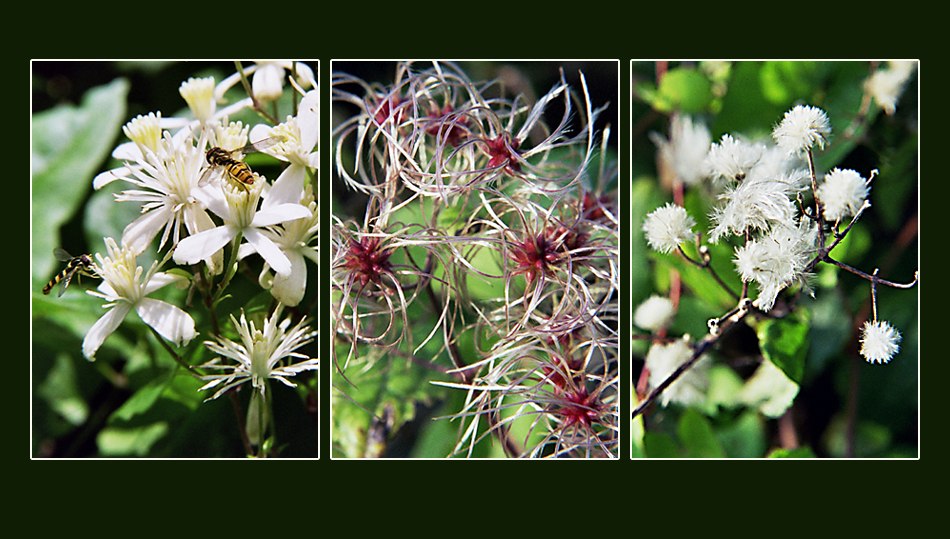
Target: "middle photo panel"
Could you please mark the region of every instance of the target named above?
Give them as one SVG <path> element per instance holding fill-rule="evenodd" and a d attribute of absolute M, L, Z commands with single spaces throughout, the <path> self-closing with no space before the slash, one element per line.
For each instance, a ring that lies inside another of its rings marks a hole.
<path fill-rule="evenodd" d="M 332 61 L 332 147 L 331 302 L 332 458 L 618 458 L 620 249 L 617 140 L 619 61 Z"/>

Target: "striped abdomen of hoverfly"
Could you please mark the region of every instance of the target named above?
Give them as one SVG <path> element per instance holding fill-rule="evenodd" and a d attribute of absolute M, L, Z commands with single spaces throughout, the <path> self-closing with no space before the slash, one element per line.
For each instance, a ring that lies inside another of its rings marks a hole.
<path fill-rule="evenodd" d="M 59 248 L 55 252 L 58 259 L 68 262 L 66 266 L 60 273 L 56 275 L 47 283 L 43 289 L 43 294 L 48 295 L 54 286 L 62 282 L 63 284 L 58 296 L 62 296 L 73 277 L 77 274 L 83 274 L 91 276 L 95 275 L 91 256 L 85 254 L 74 257 L 70 256 Z"/>
<path fill-rule="evenodd" d="M 232 156 L 234 152 L 215 147 L 211 147 L 206 154 L 206 159 L 208 163 L 214 167 L 220 167 L 224 168 L 226 175 L 230 180 L 243 188 L 253 185 L 255 180 L 254 173 L 246 163 L 236 159 Z"/>

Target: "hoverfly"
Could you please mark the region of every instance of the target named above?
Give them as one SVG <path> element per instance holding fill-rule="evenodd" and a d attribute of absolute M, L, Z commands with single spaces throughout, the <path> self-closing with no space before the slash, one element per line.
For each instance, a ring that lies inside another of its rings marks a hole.
<path fill-rule="evenodd" d="M 212 172 L 223 167 L 225 179 L 247 191 L 248 186 L 254 185 L 256 175 L 244 161 L 238 158 L 245 154 L 263 151 L 281 140 L 277 137 L 270 137 L 234 150 L 228 150 L 215 146 L 210 148 L 206 153 L 206 160 L 209 165 L 198 181 L 198 187 L 206 186 L 212 176 Z"/>
<path fill-rule="evenodd" d="M 92 257 L 86 254 L 77 256 L 73 256 L 60 247 L 54 250 L 54 256 L 59 260 L 66 263 L 66 267 L 49 281 L 43 289 L 43 294 L 47 296 L 55 285 L 62 283 L 58 297 L 61 297 L 75 275 L 85 275 L 91 277 L 97 277 L 93 264 Z"/>

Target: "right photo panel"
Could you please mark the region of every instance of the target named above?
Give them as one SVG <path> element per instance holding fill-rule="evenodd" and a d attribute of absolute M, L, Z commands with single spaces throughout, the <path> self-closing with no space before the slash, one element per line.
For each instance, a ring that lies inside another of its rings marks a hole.
<path fill-rule="evenodd" d="M 911 60 L 844 61 L 649 61 L 631 62 L 631 102 L 630 329 L 632 333 L 630 450 L 633 458 L 861 458 L 868 459 L 919 458 L 919 139 L 919 62 Z"/>

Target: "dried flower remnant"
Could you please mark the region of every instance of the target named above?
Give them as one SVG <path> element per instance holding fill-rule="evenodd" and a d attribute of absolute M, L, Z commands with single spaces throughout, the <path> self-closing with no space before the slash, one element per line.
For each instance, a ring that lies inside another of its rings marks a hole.
<path fill-rule="evenodd" d="M 616 329 L 618 227 L 615 207 L 616 169 L 607 157 L 595 162 L 593 122 L 602 109 L 593 110 L 582 74 L 580 90 L 569 87 L 562 72 L 549 92 L 534 100 L 509 93 L 500 81 L 474 82 L 454 63 L 398 63 L 392 85 L 368 84 L 345 74 L 335 74 L 334 98 L 355 112 L 335 128 L 339 175 L 344 184 L 369 196 L 364 215 L 340 220 L 334 228 L 334 329 L 338 339 L 340 379 L 391 368 L 394 362 L 428 366 L 431 385 L 466 391 L 463 409 L 446 415 L 459 421 L 459 436 L 453 454 L 471 455 L 482 441 L 493 437 L 509 457 L 616 457 L 617 423 Z M 508 436 L 524 423 L 531 434 L 524 438 Z M 358 379 L 340 389 L 359 394 Z M 377 96 L 399 96 L 389 104 L 379 102 Z"/>
<path fill-rule="evenodd" d="M 369 236 L 350 239 L 347 252 L 343 255 L 342 268 L 350 272 L 362 288 L 371 283 L 381 286 L 383 275 L 392 275 L 392 267 L 390 261 L 392 250 L 386 249 L 381 238 Z"/>

